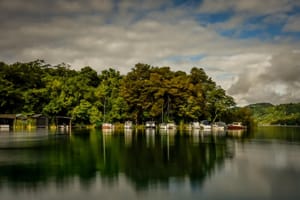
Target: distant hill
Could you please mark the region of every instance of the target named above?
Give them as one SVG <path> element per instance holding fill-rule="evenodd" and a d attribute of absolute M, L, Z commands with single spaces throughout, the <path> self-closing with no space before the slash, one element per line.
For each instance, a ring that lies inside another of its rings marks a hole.
<path fill-rule="evenodd" d="M 273 105 L 269 103 L 256 103 L 258 104 L 253 104 L 246 106 L 246 107 L 250 109 L 252 113 L 254 119 L 258 125 L 264 124 L 268 124 L 272 125 L 274 124 L 289 125 L 300 125 L 300 103 L 291 103 L 287 104 Z"/>

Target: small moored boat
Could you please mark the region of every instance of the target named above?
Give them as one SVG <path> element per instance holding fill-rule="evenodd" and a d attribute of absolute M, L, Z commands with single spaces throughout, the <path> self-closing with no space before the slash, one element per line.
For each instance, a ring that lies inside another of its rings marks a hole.
<path fill-rule="evenodd" d="M 165 123 L 160 123 L 159 126 L 160 129 L 167 129 L 167 124 Z"/>
<path fill-rule="evenodd" d="M 124 125 L 124 129 L 131 129 L 133 125 L 132 121 L 126 121 Z"/>
<path fill-rule="evenodd" d="M 154 121 L 148 121 L 145 123 L 145 127 L 148 128 L 154 128 L 155 130 L 156 126 Z"/>
<path fill-rule="evenodd" d="M 246 126 L 242 125 L 242 122 L 234 122 L 230 124 L 228 124 L 227 129 L 230 130 L 241 130 L 246 129 Z"/>
<path fill-rule="evenodd" d="M 170 123 L 167 123 L 166 127 L 167 125 L 167 129 L 176 129 L 176 124 L 172 122 L 168 122 Z"/>
<path fill-rule="evenodd" d="M 109 129 L 113 129 L 114 127 L 114 125 L 110 123 L 103 123 L 102 125 L 102 129 L 107 129 L 105 130 Z"/>
<path fill-rule="evenodd" d="M 200 129 L 200 123 L 198 122 L 192 122 L 191 125 L 192 129 Z"/>
<path fill-rule="evenodd" d="M 226 128 L 226 124 L 223 122 L 216 122 L 212 124 L 212 130 L 215 131 L 224 131 Z"/>
<path fill-rule="evenodd" d="M 209 122 L 210 121 L 204 120 L 200 122 L 200 128 L 203 130 L 211 130 L 211 126 Z"/>

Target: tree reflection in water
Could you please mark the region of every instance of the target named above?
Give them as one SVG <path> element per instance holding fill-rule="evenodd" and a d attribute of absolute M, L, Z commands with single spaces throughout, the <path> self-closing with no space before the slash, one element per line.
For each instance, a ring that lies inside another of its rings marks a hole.
<path fill-rule="evenodd" d="M 128 131 L 124 133 L 106 134 L 96 130 L 92 131 L 87 130 L 78 132 L 73 130 L 72 134 L 64 135 L 49 134 L 48 137 L 38 138 L 39 132 L 31 133 L 37 137 L 35 139 L 26 138 L 22 141 L 14 142 L 5 147 L 1 146 L 0 153 L 0 187 L 8 184 L 15 189 L 20 189 L 24 187 L 35 188 L 42 186 L 54 181 L 58 185 L 63 186 L 72 182 L 75 178 L 79 178 L 80 183 L 88 187 L 93 184 L 96 179 L 100 177 L 101 181 L 110 182 L 118 181 L 118 177 L 122 174 L 134 185 L 137 190 L 144 190 L 150 187 L 161 186 L 166 186 L 176 179 L 176 182 L 189 180 L 190 183 L 195 186 L 200 186 L 206 178 L 213 174 L 216 168 L 222 167 L 224 160 L 232 155 L 231 150 L 227 144 L 225 135 L 205 135 L 201 133 L 189 135 L 180 135 L 175 133 L 157 133 L 150 130 L 143 133 L 137 133 L 134 131 Z"/>

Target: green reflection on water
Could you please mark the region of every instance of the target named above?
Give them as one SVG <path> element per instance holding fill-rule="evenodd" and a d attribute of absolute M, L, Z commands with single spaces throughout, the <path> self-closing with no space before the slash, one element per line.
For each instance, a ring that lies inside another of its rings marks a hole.
<path fill-rule="evenodd" d="M 284 141 L 295 142 L 297 143 L 300 142 L 300 127 L 295 128 L 291 127 L 284 127 L 286 126 L 279 127 L 275 126 L 272 126 L 268 127 L 259 127 L 253 135 L 252 133 L 252 137 L 256 139 L 263 139 Z"/>
<path fill-rule="evenodd" d="M 8 185 L 13 188 L 31 187 L 34 188 L 52 181 L 62 185 L 72 182 L 73 178 L 78 177 L 81 183 L 87 186 L 94 181 L 99 173 L 101 178 L 112 182 L 116 180 L 120 174 L 124 174 L 132 183 L 136 189 L 144 189 L 156 184 L 167 184 L 171 178 L 182 179 L 189 179 L 191 183 L 201 185 L 206 177 L 209 177 L 218 168 L 222 167 L 225 159 L 232 157 L 232 153 L 227 145 L 225 136 L 209 135 L 204 137 L 202 134 L 194 135 L 165 134 L 149 133 L 137 133 L 133 132 L 110 134 L 105 134 L 97 130 L 73 130 L 72 134 L 42 133 L 37 132 L 29 133 L 9 133 L 2 135 L 2 143 L 0 143 L 0 185 Z"/>

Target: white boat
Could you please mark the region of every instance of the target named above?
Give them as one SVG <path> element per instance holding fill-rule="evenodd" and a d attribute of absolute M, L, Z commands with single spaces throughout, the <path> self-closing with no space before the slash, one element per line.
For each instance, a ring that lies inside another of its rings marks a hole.
<path fill-rule="evenodd" d="M 133 125 L 132 121 L 126 121 L 124 125 L 124 129 L 132 129 Z"/>
<path fill-rule="evenodd" d="M 159 129 L 165 129 L 163 130 L 169 129 L 167 127 L 167 123 L 160 123 L 159 125 Z"/>
<path fill-rule="evenodd" d="M 176 129 L 176 124 L 172 122 L 168 123 L 167 123 L 166 127 L 167 125 L 167 129 Z"/>
<path fill-rule="evenodd" d="M 200 128 L 203 130 L 211 130 L 211 124 L 206 120 L 204 120 L 200 122 Z"/>
<path fill-rule="evenodd" d="M 171 122 L 169 123 L 163 123 L 159 124 L 159 128 L 162 129 L 166 130 L 169 129 L 167 130 L 172 129 L 176 129 L 176 124 Z"/>
<path fill-rule="evenodd" d="M 10 129 L 10 125 L 8 124 L 0 124 L 0 131 L 9 131 Z"/>
<path fill-rule="evenodd" d="M 9 129 L 10 127 L 10 125 L 8 124 L 0 124 L 0 129 Z"/>
<path fill-rule="evenodd" d="M 69 126 L 67 125 L 58 125 L 58 127 L 57 125 L 58 129 L 69 129 Z"/>
<path fill-rule="evenodd" d="M 222 131 L 226 130 L 226 124 L 223 122 L 216 122 L 212 124 L 212 130 L 215 131 Z"/>
<path fill-rule="evenodd" d="M 192 129 L 200 129 L 200 123 L 198 122 L 192 122 Z"/>
<path fill-rule="evenodd" d="M 102 125 L 102 129 L 106 130 L 110 130 L 114 129 L 114 125 L 110 123 L 103 123 Z"/>
<path fill-rule="evenodd" d="M 155 130 L 156 126 L 154 121 L 148 121 L 145 123 L 145 127 L 148 128 L 154 128 Z"/>

